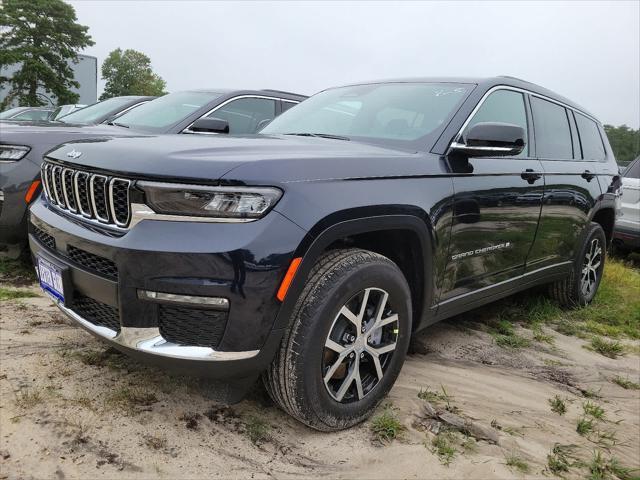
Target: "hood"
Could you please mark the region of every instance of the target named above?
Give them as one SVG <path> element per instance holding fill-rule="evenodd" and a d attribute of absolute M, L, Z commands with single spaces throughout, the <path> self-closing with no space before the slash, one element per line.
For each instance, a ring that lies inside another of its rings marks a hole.
<path fill-rule="evenodd" d="M 423 156 L 415 153 L 357 142 L 312 137 L 278 136 L 261 135 L 238 137 L 222 135 L 183 135 L 107 138 L 66 143 L 47 156 L 63 162 L 105 170 L 133 178 L 166 178 L 205 182 L 212 182 L 223 178 L 229 181 L 242 181 L 249 180 L 260 183 L 277 183 L 290 181 L 356 177 L 367 176 L 367 171 L 376 171 L 376 176 L 416 174 L 417 165 L 408 169 L 397 162 L 405 160 L 404 165 L 415 163 Z M 67 154 L 75 150 L 74 155 L 81 154 L 72 160 Z"/>
<path fill-rule="evenodd" d="M 0 124 L 0 136 L 12 132 L 45 133 L 62 132 L 102 132 L 119 133 L 126 132 L 127 129 L 120 127 L 103 124 L 94 125 L 84 124 L 72 124 L 55 121 L 31 121 L 9 122 L 2 121 Z"/>

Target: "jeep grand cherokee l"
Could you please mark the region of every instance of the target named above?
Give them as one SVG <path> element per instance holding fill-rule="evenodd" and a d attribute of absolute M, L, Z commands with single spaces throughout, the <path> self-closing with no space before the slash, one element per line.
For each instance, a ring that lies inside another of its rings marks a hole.
<path fill-rule="evenodd" d="M 214 89 L 176 92 L 152 100 L 156 97 L 115 97 L 95 104 L 67 115 L 58 122 L 41 122 L 30 124 L 0 124 L 0 244 L 26 243 L 27 227 L 27 207 L 40 191 L 40 166 L 44 153 L 61 143 L 83 139 L 93 139 L 108 136 L 131 136 L 149 133 L 201 134 L 222 133 L 239 134 L 254 133 L 277 115 L 305 99 L 305 96 L 273 90 L 235 90 Z M 104 122 L 108 124 L 95 125 Z"/>
<path fill-rule="evenodd" d="M 392 386 L 402 367 L 411 335 L 437 321 L 533 286 L 549 283 L 551 293 L 565 305 L 584 305 L 592 301 L 602 277 L 606 245 L 611 241 L 619 184 L 618 169 L 600 123 L 580 106 L 540 87 L 509 77 L 483 79 L 429 79 L 366 83 L 325 90 L 280 116 L 256 136 L 118 138 L 65 145 L 48 155 L 42 169 L 46 194 L 31 207 L 30 242 L 43 287 L 79 326 L 124 352 L 178 370 L 232 381 L 236 390 L 249 387 L 260 375 L 275 403 L 301 421 L 318 430 L 344 429 L 366 418 Z"/>

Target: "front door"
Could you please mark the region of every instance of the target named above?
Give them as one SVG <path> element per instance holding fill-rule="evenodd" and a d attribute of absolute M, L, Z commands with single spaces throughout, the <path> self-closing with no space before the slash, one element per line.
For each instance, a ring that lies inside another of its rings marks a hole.
<path fill-rule="evenodd" d="M 505 88 L 494 91 L 483 102 L 466 126 L 462 135 L 478 122 L 501 122 L 521 126 L 527 132 L 526 145 L 522 153 L 515 157 L 484 157 L 470 158 L 462 168 L 452 165 L 454 190 L 454 212 L 448 260 L 444 281 L 445 285 L 440 301 L 475 291 L 524 273 L 525 262 L 536 233 L 544 190 L 544 182 L 540 162 L 534 158 L 528 141 L 531 131 L 528 111 L 523 93 Z"/>

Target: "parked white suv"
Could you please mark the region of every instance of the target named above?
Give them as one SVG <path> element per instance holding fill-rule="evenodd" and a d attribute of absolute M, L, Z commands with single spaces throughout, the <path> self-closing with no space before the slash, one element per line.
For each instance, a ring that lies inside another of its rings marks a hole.
<path fill-rule="evenodd" d="M 616 221 L 614 236 L 616 243 L 621 246 L 634 249 L 640 249 L 640 156 L 629 165 L 624 174 L 623 179 L 623 192 L 621 200 L 621 208 Z"/>

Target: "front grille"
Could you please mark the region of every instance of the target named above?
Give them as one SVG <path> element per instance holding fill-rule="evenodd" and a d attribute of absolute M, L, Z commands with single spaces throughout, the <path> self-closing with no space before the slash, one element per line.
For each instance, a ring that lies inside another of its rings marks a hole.
<path fill-rule="evenodd" d="M 112 261 L 103 257 L 94 254 L 70 245 L 67 248 L 68 257 L 75 262 L 89 269 L 97 272 L 105 276 L 113 279 L 117 279 L 118 275 L 117 265 Z"/>
<path fill-rule="evenodd" d="M 117 332 L 120 332 L 120 321 L 117 308 L 108 305 L 88 297 L 76 293 L 71 309 L 77 314 L 94 325 L 106 327 Z"/>
<path fill-rule="evenodd" d="M 37 227 L 33 226 L 33 233 L 35 237 L 36 237 L 40 244 L 52 250 L 55 250 L 56 245 L 54 237 Z"/>
<path fill-rule="evenodd" d="M 225 329 L 227 320 L 227 312 L 208 309 L 159 305 L 159 330 L 162 337 L 169 342 L 186 346 L 199 346 L 215 348 L 219 344 Z"/>
<path fill-rule="evenodd" d="M 59 208 L 79 217 L 94 220 L 103 224 L 124 228 L 128 226 L 130 215 L 129 192 L 131 180 L 97 174 L 73 168 L 66 168 L 46 160 L 42 165 L 42 177 L 45 195 L 48 201 Z"/>

